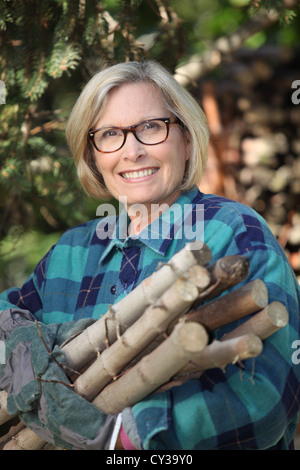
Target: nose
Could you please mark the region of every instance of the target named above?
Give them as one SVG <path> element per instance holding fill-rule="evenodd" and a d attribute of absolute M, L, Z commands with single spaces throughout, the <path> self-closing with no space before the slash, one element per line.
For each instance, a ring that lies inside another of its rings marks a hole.
<path fill-rule="evenodd" d="M 142 143 L 138 141 L 133 133 L 134 132 L 128 132 L 126 136 L 126 140 L 121 150 L 122 152 L 122 157 L 126 159 L 128 159 L 134 161 L 145 156 L 147 152 L 145 147 Z"/>

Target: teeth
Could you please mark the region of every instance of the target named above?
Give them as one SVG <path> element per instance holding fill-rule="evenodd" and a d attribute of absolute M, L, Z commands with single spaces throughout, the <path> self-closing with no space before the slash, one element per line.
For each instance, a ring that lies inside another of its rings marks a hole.
<path fill-rule="evenodd" d="M 139 178 L 150 175 L 158 171 L 158 169 L 153 168 L 151 169 L 146 169 L 146 170 L 130 172 L 122 173 L 122 176 L 127 179 L 132 179 Z"/>

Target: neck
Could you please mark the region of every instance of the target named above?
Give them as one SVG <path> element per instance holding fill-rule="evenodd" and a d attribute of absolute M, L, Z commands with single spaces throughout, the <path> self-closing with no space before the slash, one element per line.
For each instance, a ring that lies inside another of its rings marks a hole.
<path fill-rule="evenodd" d="M 163 207 L 162 205 L 155 204 L 151 204 L 150 208 L 148 205 L 141 204 L 135 204 L 129 207 L 128 212 L 129 217 L 131 222 L 128 228 L 128 235 L 137 235 L 155 220 L 159 217 L 161 213 L 170 206 Z"/>
<path fill-rule="evenodd" d="M 128 206 L 126 209 L 131 222 L 128 228 L 128 236 L 137 235 L 155 220 L 173 204 L 180 194 L 181 193 L 176 193 L 169 200 L 165 202 L 146 204 L 140 203 L 136 203 Z"/>

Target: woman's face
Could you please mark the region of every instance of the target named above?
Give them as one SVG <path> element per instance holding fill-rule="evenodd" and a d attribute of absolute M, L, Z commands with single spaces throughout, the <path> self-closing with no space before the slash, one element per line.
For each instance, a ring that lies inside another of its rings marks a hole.
<path fill-rule="evenodd" d="M 186 137 L 178 124 L 171 124 L 169 128 L 169 135 L 166 141 L 152 146 L 140 143 L 131 132 L 127 134 L 126 142 L 122 148 L 112 153 L 103 153 L 95 150 L 95 160 L 98 171 L 102 174 L 106 187 L 115 198 L 126 197 L 128 206 L 135 204 L 144 204 L 149 211 L 153 203 L 160 204 L 164 203 L 171 205 L 180 194 L 180 188 L 184 174 L 186 162 L 189 157 L 189 145 Z M 147 119 L 171 117 L 171 113 L 164 107 L 159 91 L 150 84 L 142 83 L 136 84 L 125 84 L 111 92 L 104 112 L 94 128 L 109 127 L 129 127 Z"/>

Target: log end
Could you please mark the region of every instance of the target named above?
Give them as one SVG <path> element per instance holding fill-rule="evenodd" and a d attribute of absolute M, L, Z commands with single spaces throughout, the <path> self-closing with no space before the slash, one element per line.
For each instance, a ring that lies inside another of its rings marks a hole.
<path fill-rule="evenodd" d="M 268 314 L 269 318 L 273 325 L 277 327 L 277 328 L 281 328 L 285 327 L 288 323 L 289 319 L 289 315 L 287 310 L 285 306 L 281 303 L 277 301 L 273 301 L 267 308 L 268 308 Z"/>
<path fill-rule="evenodd" d="M 252 293 L 252 297 L 257 307 L 262 308 L 266 307 L 268 303 L 268 292 L 267 288 L 265 284 L 262 280 L 258 279 L 255 279 L 251 284 Z"/>
<path fill-rule="evenodd" d="M 262 341 L 257 335 L 253 334 L 249 334 L 245 336 L 245 358 L 258 357 L 256 356 L 260 355 L 263 349 L 263 345 Z M 239 358 L 243 359 L 243 356 Z"/>
<path fill-rule="evenodd" d="M 216 277 L 222 280 L 225 276 L 225 281 L 230 284 L 231 279 L 238 279 L 240 282 L 246 278 L 248 274 L 250 264 L 248 258 L 244 256 L 238 255 L 229 255 L 219 259 L 216 263 Z"/>
<path fill-rule="evenodd" d="M 211 281 L 211 277 L 209 271 L 203 266 L 198 264 L 193 266 L 187 271 L 186 275 L 187 279 L 190 279 L 197 288 L 201 291 L 208 287 Z"/>
<path fill-rule="evenodd" d="M 209 264 L 212 258 L 212 255 L 210 250 L 208 246 L 203 242 L 199 240 L 195 240 L 197 241 L 191 242 L 185 247 L 188 249 L 192 251 L 192 254 L 199 265 L 205 266 Z"/>
<path fill-rule="evenodd" d="M 187 302 L 192 302 L 197 298 L 198 294 L 198 290 L 196 286 L 191 282 L 182 278 L 179 278 L 176 282 L 176 289 L 177 293 L 180 298 L 181 299 Z"/>
<path fill-rule="evenodd" d="M 178 323 L 175 328 L 178 328 L 177 337 L 178 344 L 187 352 L 196 353 L 200 353 L 208 343 L 209 338 L 206 329 L 200 324 L 196 322 L 186 322 L 182 323 Z"/>

